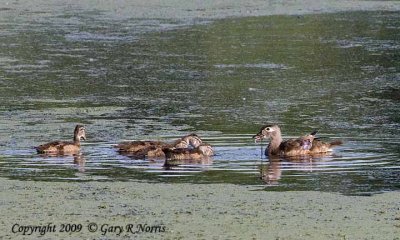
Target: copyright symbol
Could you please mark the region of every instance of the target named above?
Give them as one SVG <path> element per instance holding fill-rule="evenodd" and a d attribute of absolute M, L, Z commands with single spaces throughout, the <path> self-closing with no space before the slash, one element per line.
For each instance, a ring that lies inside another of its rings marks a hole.
<path fill-rule="evenodd" d="M 93 222 L 91 223 L 89 223 L 87 227 L 89 232 L 96 232 L 98 228 L 97 224 Z"/>

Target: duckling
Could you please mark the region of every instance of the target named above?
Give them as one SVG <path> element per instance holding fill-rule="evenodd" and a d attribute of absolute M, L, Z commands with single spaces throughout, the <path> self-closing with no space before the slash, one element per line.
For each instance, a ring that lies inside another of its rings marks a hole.
<path fill-rule="evenodd" d="M 135 141 L 131 142 L 121 143 L 115 146 L 118 150 L 119 153 L 131 156 L 137 159 L 148 157 L 149 158 L 161 158 L 166 156 L 162 150 L 164 148 L 194 148 L 200 145 L 203 141 L 195 134 L 189 134 L 177 140 L 172 143 L 167 143 L 159 141 Z"/>
<path fill-rule="evenodd" d="M 188 135 L 187 135 L 176 141 L 174 145 L 175 145 L 176 148 L 186 148 L 190 147 L 191 148 L 195 148 L 201 145 L 202 143 L 202 141 L 199 136 L 193 133 Z"/>
<path fill-rule="evenodd" d="M 86 138 L 85 127 L 81 125 L 76 125 L 74 132 L 74 135 L 73 142 L 65 141 L 56 141 L 40 145 L 40 146 L 35 147 L 38 153 L 43 154 L 69 155 L 78 153 L 80 150 L 80 141 L 82 140 L 86 140 Z"/>
<path fill-rule="evenodd" d="M 191 148 L 164 148 L 162 149 L 166 157 L 167 161 L 170 160 L 196 160 L 209 157 L 213 155 L 215 153 L 214 152 L 212 148 L 209 144 L 204 144 L 204 143 L 195 148 L 189 149 Z"/>
<path fill-rule="evenodd" d="M 256 142 L 261 140 L 265 138 L 270 138 L 270 142 L 267 147 L 265 151 L 265 155 L 270 156 L 275 156 L 277 155 L 287 157 L 302 155 L 326 153 L 332 151 L 332 147 L 343 144 L 341 143 L 343 142 L 339 140 L 328 143 L 323 142 L 315 138 L 317 131 L 315 131 L 308 135 L 300 137 L 296 139 L 291 139 L 284 141 L 282 140 L 281 131 L 278 125 L 266 125 L 261 128 L 259 132 L 253 137 Z"/>

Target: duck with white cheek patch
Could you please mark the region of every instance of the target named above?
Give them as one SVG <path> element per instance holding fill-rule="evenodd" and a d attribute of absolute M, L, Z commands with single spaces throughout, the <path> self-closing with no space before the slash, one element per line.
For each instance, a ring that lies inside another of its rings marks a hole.
<path fill-rule="evenodd" d="M 280 127 L 275 124 L 263 126 L 257 134 L 253 136 L 256 142 L 260 141 L 266 138 L 270 140 L 270 141 L 265 151 L 265 155 L 270 156 L 277 156 L 288 157 L 304 155 L 308 155 L 321 154 L 331 152 L 333 147 L 337 146 L 342 144 L 342 141 L 338 140 L 328 143 L 321 141 L 315 137 L 317 130 L 308 135 L 302 136 L 296 139 L 283 140 Z"/>

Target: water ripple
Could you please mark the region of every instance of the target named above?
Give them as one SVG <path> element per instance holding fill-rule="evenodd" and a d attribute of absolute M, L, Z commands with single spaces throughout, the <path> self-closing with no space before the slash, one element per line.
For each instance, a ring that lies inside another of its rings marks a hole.
<path fill-rule="evenodd" d="M 258 185 L 263 181 L 271 190 L 271 187 L 286 189 L 291 188 L 298 188 L 301 183 L 308 182 L 308 188 L 326 189 L 322 185 L 327 184 L 331 189 L 330 182 L 334 178 L 338 181 L 344 181 L 347 174 L 358 175 L 358 178 L 367 178 L 371 180 L 368 176 L 378 176 L 371 179 L 375 181 L 383 181 L 386 188 L 396 188 L 391 182 L 390 178 L 383 179 L 380 177 L 400 172 L 400 167 L 395 154 L 384 154 L 369 147 L 379 144 L 380 140 L 354 139 L 346 145 L 338 147 L 333 154 L 316 158 L 305 158 L 295 162 L 284 159 L 277 161 L 270 161 L 260 154 L 260 146 L 252 144 L 249 135 L 232 135 L 208 136 L 203 137 L 215 146 L 216 153 L 211 164 L 202 164 L 184 163 L 174 166 L 165 167 L 163 159 L 153 161 L 145 160 L 134 160 L 118 154 L 112 147 L 112 143 L 102 142 L 83 145 L 82 156 L 50 157 L 38 155 L 32 150 L 5 150 L 0 153 L 3 158 L 0 165 L 2 177 L 48 181 L 52 180 L 91 181 L 102 180 L 115 181 L 142 180 L 167 182 L 174 181 L 212 183 L 221 181 L 242 184 Z M 364 181 L 358 190 L 356 182 L 351 192 L 365 191 Z M 373 192 L 373 186 L 367 188 L 368 192 Z M 320 183 L 314 187 L 316 181 Z"/>

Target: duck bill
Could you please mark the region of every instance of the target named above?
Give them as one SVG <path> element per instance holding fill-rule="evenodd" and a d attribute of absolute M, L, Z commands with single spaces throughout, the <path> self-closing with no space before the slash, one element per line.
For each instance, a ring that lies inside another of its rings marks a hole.
<path fill-rule="evenodd" d="M 253 138 L 256 144 L 257 143 L 261 141 L 266 137 L 264 136 L 261 132 L 253 136 Z"/>

